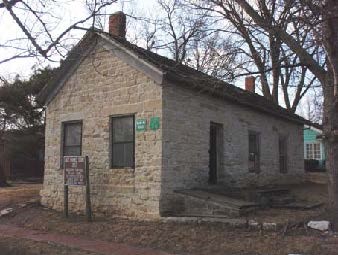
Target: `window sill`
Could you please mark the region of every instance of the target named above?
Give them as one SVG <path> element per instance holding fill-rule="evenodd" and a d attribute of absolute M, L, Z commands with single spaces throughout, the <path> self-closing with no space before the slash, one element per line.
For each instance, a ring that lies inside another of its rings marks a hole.
<path fill-rule="evenodd" d="M 133 167 L 110 167 L 110 170 L 115 171 L 123 171 L 134 172 L 135 170 L 135 168 Z"/>

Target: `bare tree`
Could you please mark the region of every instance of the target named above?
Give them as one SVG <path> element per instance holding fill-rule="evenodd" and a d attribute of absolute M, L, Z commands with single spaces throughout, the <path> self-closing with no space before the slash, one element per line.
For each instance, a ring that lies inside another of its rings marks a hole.
<path fill-rule="evenodd" d="M 135 14 L 134 18 L 138 24 L 142 21 L 142 25 L 135 28 L 138 32 L 134 42 L 143 45 L 148 49 L 170 57 L 178 63 L 187 65 L 218 78 L 226 80 L 233 80 L 237 72 L 241 66 L 239 59 L 237 59 L 238 47 L 235 47 L 230 38 L 227 38 L 217 31 L 213 25 L 214 21 L 208 18 L 210 11 L 194 11 L 181 0 L 158 0 L 157 5 L 160 15 L 153 17 L 153 15 L 148 13 L 141 15 L 144 17 L 140 18 Z"/>
<path fill-rule="evenodd" d="M 163 40 L 163 44 L 156 47 L 160 48 L 167 47 L 172 54 L 175 61 L 181 63 L 185 60 L 188 52 L 191 41 L 195 40 L 201 36 L 202 32 L 205 28 L 205 15 L 201 14 L 198 18 L 195 19 L 189 15 L 186 16 L 182 9 L 182 5 L 179 0 L 167 1 L 169 0 L 158 0 L 159 5 L 160 5 L 165 13 L 166 18 L 162 20 L 160 25 L 163 32 L 169 36 L 171 40 L 167 41 L 167 37 Z"/>
<path fill-rule="evenodd" d="M 238 72 L 241 70 L 242 62 L 238 57 L 238 49 L 232 41 L 222 38 L 219 32 L 215 32 L 207 36 L 203 37 L 203 39 L 199 40 L 195 40 L 191 48 L 191 52 L 188 57 L 184 62 L 184 63 L 193 67 L 198 70 L 220 79 L 231 81 L 233 81 Z"/>
<path fill-rule="evenodd" d="M 0 64 L 8 62 L 12 60 L 21 58 L 42 57 L 48 60 L 52 60 L 54 55 L 57 55 L 57 59 L 66 55 L 70 45 L 67 41 L 71 32 L 76 29 L 81 30 L 87 30 L 92 28 L 99 23 L 99 19 L 104 9 L 118 0 L 87 0 L 88 14 L 86 17 L 80 19 L 69 25 L 61 31 L 58 29 L 58 25 L 63 19 L 62 14 L 57 15 L 55 10 L 51 9 L 51 6 L 55 7 L 63 2 L 52 0 L 41 1 L 25 0 L 2 0 L 0 3 L 0 10 L 3 16 L 11 18 L 22 32 L 22 36 L 13 38 L 6 41 L 0 42 L 0 48 L 6 48 L 14 54 L 1 58 L 0 56 Z M 3 26 L 2 31 L 6 30 Z"/>
<path fill-rule="evenodd" d="M 323 103 L 323 99 L 322 90 L 312 89 L 312 91 L 307 95 L 306 100 L 305 111 L 307 111 L 303 114 L 305 115 L 307 119 L 314 123 L 322 123 Z"/>
<path fill-rule="evenodd" d="M 213 19 L 218 21 L 216 26 L 219 30 L 232 37 L 232 43 L 237 42 L 238 51 L 246 60 L 243 68 L 245 71 L 240 73 L 239 76 L 251 74 L 257 75 L 260 81 L 262 93 L 268 99 L 278 104 L 281 90 L 284 100 L 284 104 L 291 112 L 295 112 L 300 101 L 306 93 L 316 82 L 316 77 L 312 76 L 307 67 L 300 62 L 299 57 L 290 50 L 288 46 L 284 44 L 278 34 L 269 34 L 262 28 L 255 23 L 240 7 L 235 1 L 231 0 L 220 1 L 216 0 L 209 1 L 189 1 L 193 8 L 208 12 L 213 15 Z M 292 32 L 300 44 L 305 47 L 314 54 L 318 54 L 320 49 L 314 43 L 310 41 L 311 37 L 306 26 L 302 23 L 292 18 L 293 14 L 287 5 L 283 5 L 281 1 L 258 1 L 257 10 L 265 19 L 268 24 L 277 26 L 283 29 L 292 26 Z M 224 27 L 225 21 L 233 26 Z"/>
<path fill-rule="evenodd" d="M 0 42 L 0 49 L 6 49 L 6 53 L 11 51 L 12 55 L 0 56 L 0 65 L 13 60 L 23 58 L 40 57 L 51 61 L 56 54 L 56 61 L 66 56 L 68 49 L 73 45 L 68 43 L 70 37 L 70 33 L 74 30 L 88 30 L 94 28 L 94 26 L 100 23 L 100 17 L 106 7 L 116 2 L 118 0 L 87 0 L 88 14 L 87 16 L 76 21 L 60 31 L 57 27 L 58 23 L 63 19 L 62 14 L 56 15 L 57 11 L 51 7 L 62 3 L 61 1 L 53 0 L 40 1 L 30 0 L 2 0 L 0 3 L 0 11 L 2 16 L 11 18 L 21 32 L 22 36 L 17 36 L 6 41 Z M 22 103 L 26 102 L 27 97 L 23 97 L 21 101 L 19 99 L 10 101 L 18 104 L 9 104 L 8 100 L 13 94 L 5 94 L 9 90 L 13 92 L 12 88 L 7 90 L 8 84 L 4 79 L 2 84 L 0 98 L 0 139 L 2 139 L 6 130 L 16 125 L 27 122 L 26 117 L 34 112 L 26 113 L 20 112 L 20 114 L 14 111 L 15 107 Z M 5 176 L 1 167 L 0 170 L 0 186 L 6 184 Z M 6 28 L 1 24 L 2 31 L 6 31 Z M 27 109 L 22 104 L 20 109 Z M 16 116 L 23 114 L 20 119 Z"/>

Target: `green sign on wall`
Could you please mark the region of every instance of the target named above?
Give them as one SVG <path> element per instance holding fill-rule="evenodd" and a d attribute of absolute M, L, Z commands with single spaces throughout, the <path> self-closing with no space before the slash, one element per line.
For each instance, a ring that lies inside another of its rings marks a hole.
<path fill-rule="evenodd" d="M 137 119 L 136 122 L 136 131 L 145 131 L 147 127 L 147 120 L 145 119 Z"/>
<path fill-rule="evenodd" d="M 150 122 L 150 128 L 151 130 L 155 130 L 159 129 L 160 125 L 160 118 L 158 117 L 151 117 Z"/>

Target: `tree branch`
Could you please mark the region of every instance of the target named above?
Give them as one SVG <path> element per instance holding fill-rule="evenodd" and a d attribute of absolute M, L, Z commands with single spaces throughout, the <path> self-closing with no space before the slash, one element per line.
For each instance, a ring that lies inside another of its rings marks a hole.
<path fill-rule="evenodd" d="M 260 16 L 246 0 L 235 0 L 243 9 L 255 22 L 258 25 L 267 31 L 274 34 L 278 34 L 283 41 L 290 47 L 290 49 L 298 55 L 302 63 L 307 66 L 312 73 L 321 81 L 325 81 L 326 70 L 321 67 L 304 48 L 302 48 L 296 40 L 290 35 L 285 31 L 276 26 L 270 26 L 265 19 Z"/>

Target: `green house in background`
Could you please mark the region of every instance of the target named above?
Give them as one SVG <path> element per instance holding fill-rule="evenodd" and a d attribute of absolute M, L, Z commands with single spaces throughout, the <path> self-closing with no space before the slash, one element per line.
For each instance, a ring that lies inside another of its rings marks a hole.
<path fill-rule="evenodd" d="M 311 159 L 318 160 L 319 164 L 319 168 L 325 168 L 325 151 L 323 142 L 322 137 L 322 130 L 320 126 L 321 125 L 315 125 L 314 123 L 314 126 L 309 126 L 305 125 L 304 128 L 304 159 Z"/>

